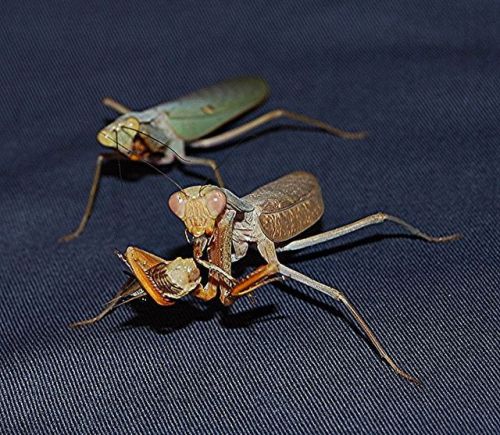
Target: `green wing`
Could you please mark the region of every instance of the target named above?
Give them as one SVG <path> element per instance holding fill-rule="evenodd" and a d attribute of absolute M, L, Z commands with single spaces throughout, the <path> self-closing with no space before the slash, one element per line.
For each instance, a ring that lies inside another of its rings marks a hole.
<path fill-rule="evenodd" d="M 174 101 L 157 106 L 156 109 L 165 112 L 168 116 L 172 128 L 179 137 L 187 141 L 192 141 L 207 135 L 228 122 L 260 104 L 266 99 L 269 93 L 269 87 L 263 79 L 256 77 L 239 77 L 230 79 L 200 90 Z"/>

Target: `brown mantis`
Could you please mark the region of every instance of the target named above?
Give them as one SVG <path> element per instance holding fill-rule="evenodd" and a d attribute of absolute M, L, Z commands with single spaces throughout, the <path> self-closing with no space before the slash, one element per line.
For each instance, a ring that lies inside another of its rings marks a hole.
<path fill-rule="evenodd" d="M 186 145 L 190 148 L 209 148 L 226 143 L 259 127 L 275 119 L 284 118 L 317 128 L 345 139 L 360 139 L 366 136 L 364 132 L 350 132 L 342 130 L 310 117 L 283 109 L 272 110 L 238 127 L 216 135 L 209 136 L 215 131 L 234 119 L 255 108 L 265 101 L 269 94 L 269 88 L 266 82 L 258 77 L 237 77 L 200 90 L 184 97 L 138 112 L 130 109 L 110 98 L 103 99 L 103 103 L 122 115 L 98 133 L 97 139 L 103 146 L 111 148 L 116 152 L 100 154 L 97 159 L 92 183 L 84 213 L 77 228 L 59 240 L 65 242 L 75 239 L 83 232 L 91 216 L 99 187 L 103 164 L 108 161 L 129 158 L 133 160 L 140 160 L 154 166 L 170 164 L 176 160 L 185 165 L 197 165 L 206 166 L 212 169 L 219 186 L 223 187 L 223 181 L 217 163 L 211 159 L 186 155 Z"/>
<path fill-rule="evenodd" d="M 201 299 L 208 300 L 218 297 L 224 305 L 230 305 L 237 298 L 253 291 L 259 287 L 282 277 L 292 279 L 321 292 L 342 303 L 348 310 L 379 354 L 397 374 L 410 381 L 419 384 L 419 380 L 396 365 L 363 317 L 342 291 L 317 281 L 282 264 L 277 253 L 307 248 L 342 236 L 372 225 L 390 221 L 415 236 L 430 242 L 440 243 L 454 240 L 461 237 L 457 234 L 443 237 L 432 237 L 399 218 L 382 212 L 371 215 L 346 225 L 303 239 L 290 241 L 318 221 L 322 216 L 324 209 L 320 186 L 316 178 L 307 172 L 294 172 L 265 185 L 241 198 L 227 189 L 210 185 L 188 187 L 173 194 L 168 201 L 170 209 L 184 222 L 187 232 L 192 236 L 193 254 L 194 261 L 209 270 L 208 281 L 205 286 L 201 286 L 199 274 L 191 263 L 178 269 L 182 291 L 176 290 L 172 297 L 172 263 L 135 248 L 127 250 L 125 259 L 138 281 L 137 287 L 123 290 L 111 302 L 100 315 L 88 321 L 80 322 L 76 325 L 92 323 L 101 318 L 125 297 L 133 295 L 141 288 L 143 292 L 138 297 L 147 293 L 160 305 L 171 305 L 180 294 L 184 295 L 192 291 Z M 231 274 L 231 263 L 239 260 L 246 256 L 250 244 L 254 245 L 266 263 L 242 279 L 236 281 Z"/>

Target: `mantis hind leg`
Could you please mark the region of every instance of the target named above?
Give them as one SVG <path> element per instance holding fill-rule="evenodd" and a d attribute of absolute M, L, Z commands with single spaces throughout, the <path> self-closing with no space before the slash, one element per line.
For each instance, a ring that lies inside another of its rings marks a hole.
<path fill-rule="evenodd" d="M 76 238 L 82 234 L 91 216 L 99 188 L 102 172 L 102 168 L 105 162 L 113 160 L 125 159 L 125 157 L 117 153 L 105 153 L 99 155 L 97 159 L 92 183 L 84 213 L 77 228 L 72 232 L 60 238 L 58 242 L 68 242 Z"/>
<path fill-rule="evenodd" d="M 409 233 L 414 236 L 433 243 L 443 243 L 459 239 L 461 235 L 457 233 L 452 235 L 435 237 L 425 233 L 402 219 L 383 212 L 381 212 L 368 216 L 346 225 L 306 238 L 293 241 L 277 249 L 278 252 L 297 250 L 316 245 L 348 234 L 369 226 L 386 222 L 391 222 L 401 227 Z"/>
<path fill-rule="evenodd" d="M 227 142 L 250 131 L 276 119 L 283 118 L 298 122 L 316 128 L 320 129 L 338 137 L 345 139 L 362 139 L 367 136 L 367 132 L 350 132 L 332 126 L 324 122 L 305 115 L 283 109 L 277 109 L 264 114 L 253 120 L 240 126 L 216 136 L 210 137 L 192 142 L 189 145 L 194 148 L 207 148 Z"/>
<path fill-rule="evenodd" d="M 409 381 L 416 384 L 421 384 L 420 380 L 405 371 L 398 366 L 385 350 L 373 331 L 353 304 L 349 300 L 345 294 L 339 290 L 316 281 L 311 278 L 285 266 L 280 264 L 279 267 L 279 273 L 287 277 L 304 284 L 327 295 L 340 302 L 346 307 L 359 326 L 363 331 L 370 342 L 375 348 L 381 357 L 388 363 L 395 373 Z"/>

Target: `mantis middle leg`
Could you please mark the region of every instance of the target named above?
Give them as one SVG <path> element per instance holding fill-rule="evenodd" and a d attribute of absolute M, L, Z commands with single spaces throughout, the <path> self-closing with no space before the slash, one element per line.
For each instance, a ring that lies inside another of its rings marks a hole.
<path fill-rule="evenodd" d="M 342 303 L 345 306 L 361 328 L 370 342 L 375 348 L 379 354 L 390 366 L 396 374 L 416 384 L 421 384 L 420 380 L 398 367 L 394 361 L 385 350 L 373 331 L 353 304 L 349 300 L 345 294 L 339 290 L 316 281 L 311 278 L 283 265 L 279 263 L 279 273 L 287 277 L 302 283 L 323 293 Z"/>

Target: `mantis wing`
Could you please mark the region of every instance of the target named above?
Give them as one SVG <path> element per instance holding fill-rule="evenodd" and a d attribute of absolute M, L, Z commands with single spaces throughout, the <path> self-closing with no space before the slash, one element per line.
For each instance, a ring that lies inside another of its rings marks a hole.
<path fill-rule="evenodd" d="M 286 175 L 263 186 L 240 199 L 245 203 L 251 205 L 260 210 L 259 221 L 264 234 L 274 242 L 284 242 L 296 236 L 306 230 L 320 219 L 324 211 L 324 205 L 320 186 L 316 177 L 309 173 L 302 171 L 298 171 Z"/>
<path fill-rule="evenodd" d="M 186 141 L 192 141 L 207 135 L 228 122 L 262 103 L 267 97 L 269 93 L 269 88 L 265 80 L 257 77 L 239 77 L 230 79 L 200 90 L 174 101 L 157 106 L 156 109 L 166 113 L 169 119 L 171 127 L 180 138 Z"/>

